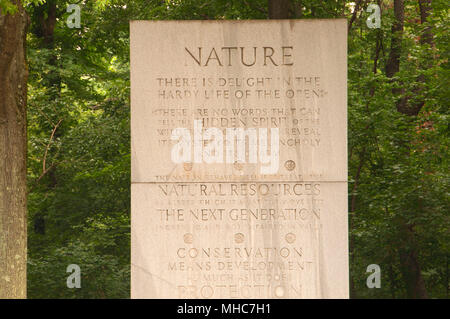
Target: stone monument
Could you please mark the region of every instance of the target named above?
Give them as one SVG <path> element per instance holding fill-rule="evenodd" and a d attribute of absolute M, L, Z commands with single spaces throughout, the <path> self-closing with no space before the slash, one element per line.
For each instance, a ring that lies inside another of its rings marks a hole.
<path fill-rule="evenodd" d="M 347 26 L 345 19 L 331 20 L 187 21 L 131 21 L 131 46 L 132 232 L 131 298 L 348 298 L 347 151 Z"/>

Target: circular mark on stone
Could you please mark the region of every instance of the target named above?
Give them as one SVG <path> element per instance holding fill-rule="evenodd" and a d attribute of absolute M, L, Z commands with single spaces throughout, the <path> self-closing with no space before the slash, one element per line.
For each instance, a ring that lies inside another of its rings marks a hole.
<path fill-rule="evenodd" d="M 285 238 L 286 242 L 291 243 L 295 242 L 296 238 L 295 234 L 291 233 L 287 233 L 289 234 L 286 234 Z"/>
<path fill-rule="evenodd" d="M 243 242 L 244 240 L 244 234 L 240 233 L 236 233 L 234 237 L 235 242 L 238 243 L 238 244 Z"/>
<path fill-rule="evenodd" d="M 275 275 L 274 278 L 274 279 L 278 281 L 279 279 L 280 281 L 280 276 L 279 275 Z"/>
<path fill-rule="evenodd" d="M 190 244 L 193 242 L 193 235 L 190 233 L 186 233 L 185 235 L 184 233 L 183 239 L 185 243 Z"/>
<path fill-rule="evenodd" d="M 281 286 L 277 286 L 275 289 L 275 293 L 276 297 L 279 297 L 280 298 L 284 296 L 285 292 L 284 288 Z"/>
<path fill-rule="evenodd" d="M 234 168 L 237 170 L 242 170 L 243 168 L 243 164 L 240 162 L 236 161 L 235 163 L 234 161 Z"/>
<path fill-rule="evenodd" d="M 287 160 L 285 163 L 285 168 L 289 171 L 290 171 L 294 170 L 296 165 L 294 161 L 292 160 Z"/>
<path fill-rule="evenodd" d="M 190 162 L 185 162 L 184 164 L 183 162 L 183 167 L 185 171 L 191 171 L 193 167 L 193 164 Z"/>

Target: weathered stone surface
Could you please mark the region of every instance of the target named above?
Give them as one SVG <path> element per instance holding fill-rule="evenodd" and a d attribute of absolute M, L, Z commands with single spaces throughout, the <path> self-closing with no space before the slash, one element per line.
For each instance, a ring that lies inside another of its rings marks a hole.
<path fill-rule="evenodd" d="M 185 191 L 182 195 L 171 189 L 175 187 L 181 188 L 181 184 L 132 184 L 133 197 L 132 210 L 133 247 L 132 251 L 133 269 L 132 297 L 147 298 L 305 298 L 347 297 L 347 250 L 346 183 L 311 183 L 312 191 L 303 191 L 299 196 L 254 193 L 256 195 L 221 195 L 228 192 L 234 184 L 226 183 L 195 183 L 185 184 Z M 221 189 L 217 193 L 199 196 L 201 187 Z M 279 183 L 283 189 L 285 185 L 305 189 L 306 183 Z M 248 187 L 266 189 L 267 184 L 242 184 Z"/>
<path fill-rule="evenodd" d="M 178 181 L 255 180 L 308 180 L 347 181 L 346 114 L 346 47 L 345 20 L 308 21 L 188 22 L 132 22 L 131 46 L 132 88 L 132 182 Z M 242 170 L 237 170 L 233 164 L 194 164 L 189 173 L 181 165 L 170 162 L 170 131 L 176 127 L 193 128 L 194 119 L 204 120 L 204 124 L 222 128 L 247 125 L 247 127 L 280 127 L 280 168 L 277 175 L 261 176 L 255 164 L 245 164 Z M 253 61 L 253 51 L 256 47 L 256 66 L 245 67 L 240 61 L 242 47 L 247 64 Z M 202 55 L 200 67 L 186 49 L 198 58 L 200 46 Z M 273 51 L 275 66 L 269 57 L 264 65 L 264 47 L 268 56 Z M 282 65 L 282 47 L 289 56 L 285 62 L 293 65 Z M 284 166 L 288 160 L 295 162 L 295 168 L 291 171 Z M 228 50 L 223 48 L 232 48 L 229 67 Z M 236 94 L 245 96 L 248 90 L 249 97 L 236 98 Z M 264 81 L 261 85 L 250 86 L 246 84 L 258 83 Z M 214 52 L 220 57 L 221 67 Z M 223 98 L 226 93 L 229 98 Z"/>
<path fill-rule="evenodd" d="M 346 20 L 275 21 L 132 21 L 131 26 L 132 176 L 132 298 L 348 298 L 347 200 Z M 237 127 L 243 129 L 251 138 L 234 140 Z M 191 143 L 181 146 L 180 139 Z"/>

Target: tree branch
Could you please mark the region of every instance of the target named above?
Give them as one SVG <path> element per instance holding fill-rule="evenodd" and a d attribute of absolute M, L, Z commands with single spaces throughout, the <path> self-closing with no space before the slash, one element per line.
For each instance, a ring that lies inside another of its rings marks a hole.
<path fill-rule="evenodd" d="M 358 0 L 355 5 L 354 10 L 350 19 L 350 20 L 348 24 L 348 33 L 350 33 L 350 31 L 354 22 L 356 19 L 357 13 L 359 12 L 361 5 L 361 4 L 363 0 Z"/>
<path fill-rule="evenodd" d="M 53 129 L 50 137 L 49 142 L 46 147 L 43 160 L 43 168 L 41 177 L 38 179 L 42 178 L 42 177 L 50 168 L 47 171 L 46 166 L 46 160 L 49 148 L 53 140 L 54 135 L 61 122 L 64 120 L 60 119 Z"/>

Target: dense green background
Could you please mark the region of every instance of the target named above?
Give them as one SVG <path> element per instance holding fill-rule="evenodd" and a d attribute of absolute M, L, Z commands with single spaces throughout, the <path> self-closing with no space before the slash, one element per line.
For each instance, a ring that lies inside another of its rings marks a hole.
<path fill-rule="evenodd" d="M 177 0 L 171 1 L 157 0 L 101 0 L 93 1 L 33 0 L 26 5 L 30 20 L 27 42 L 30 75 L 29 79 L 28 130 L 29 231 L 28 298 L 128 298 L 130 287 L 130 164 L 129 89 L 129 19 L 266 19 L 268 15 L 267 1 L 263 0 Z M 393 0 L 378 1 L 382 9 L 381 29 L 369 29 L 365 23 L 368 1 L 358 1 L 357 12 L 352 19 L 351 1 L 292 0 L 291 16 L 295 18 L 347 18 L 352 21 L 348 39 L 349 181 L 351 296 L 355 298 L 401 298 L 414 296 L 414 286 L 423 279 L 428 297 L 448 299 L 449 283 L 448 146 L 449 57 L 448 2 L 444 0 L 433 0 L 428 18 L 420 21 L 419 1 L 404 0 L 405 22 L 403 36 L 397 38 L 400 66 L 395 74 L 386 73 L 395 33 L 391 29 L 394 22 Z M 66 284 L 66 266 L 73 263 L 80 265 L 82 272 L 82 289 L 67 289 Z M 370 264 L 380 264 L 382 273 L 381 289 L 366 288 L 366 267 Z M 73 2 L 81 6 L 81 29 L 68 28 L 66 6 Z M 419 115 L 405 115 L 395 107 L 402 96 L 409 96 L 409 103 L 422 103 Z M 425 33 L 432 34 L 432 41 L 423 41 Z"/>

